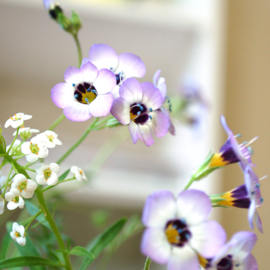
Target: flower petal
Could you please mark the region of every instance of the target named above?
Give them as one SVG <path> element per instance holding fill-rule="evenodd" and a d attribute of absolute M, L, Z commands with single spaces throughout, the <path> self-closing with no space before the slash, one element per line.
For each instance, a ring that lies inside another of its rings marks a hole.
<path fill-rule="evenodd" d="M 131 120 L 130 117 L 130 105 L 124 98 L 120 97 L 116 99 L 115 99 L 113 103 L 113 105 L 111 109 L 111 113 L 121 124 L 125 125 L 129 124 Z"/>
<path fill-rule="evenodd" d="M 75 67 L 68 67 L 64 74 L 64 78 L 66 82 L 72 85 L 72 84 L 76 84 L 75 85 L 83 82 L 83 74 L 79 68 Z"/>
<path fill-rule="evenodd" d="M 150 125 L 154 132 L 157 137 L 162 137 L 166 135 L 168 131 L 170 124 L 169 120 L 165 114 L 160 111 L 156 111 L 152 113 L 151 112 L 152 120 Z"/>
<path fill-rule="evenodd" d="M 51 171 L 56 173 L 57 175 L 59 172 L 60 168 L 58 164 L 56 163 L 51 163 L 49 167 L 50 167 Z"/>
<path fill-rule="evenodd" d="M 141 85 L 137 80 L 133 78 L 129 78 L 124 81 L 123 82 L 119 90 L 119 96 L 125 99 L 129 102 L 130 106 L 131 105 L 137 102 L 141 102 L 142 98 L 142 89 Z"/>
<path fill-rule="evenodd" d="M 85 82 L 93 83 L 97 77 L 98 75 L 98 69 L 90 62 L 86 62 L 88 63 L 83 64 L 80 69 L 81 69 L 83 76 L 84 83 Z"/>
<path fill-rule="evenodd" d="M 142 238 L 141 247 L 141 251 L 145 256 L 149 256 L 152 260 L 156 262 L 156 263 L 163 264 L 167 263 L 170 257 L 171 249 L 171 247 L 169 243 L 163 230 L 159 229 L 146 229 L 143 234 Z"/>
<path fill-rule="evenodd" d="M 116 52 L 113 48 L 106 44 L 95 44 L 90 48 L 89 55 L 89 60 L 99 69 L 105 68 L 110 70 L 111 68 L 114 70 L 118 64 L 118 56 Z"/>
<path fill-rule="evenodd" d="M 74 101 L 74 88 L 70 85 L 66 83 L 59 83 L 52 88 L 51 92 L 51 96 L 52 100 L 56 106 L 63 109 L 67 104 L 69 104 Z"/>
<path fill-rule="evenodd" d="M 134 77 L 138 77 L 140 78 L 144 76 L 146 72 L 146 68 L 142 60 L 137 56 L 131 53 L 123 53 L 119 55 L 119 63 L 117 68 L 116 73 L 123 71 L 126 76 L 126 78 Z"/>
<path fill-rule="evenodd" d="M 261 220 L 259 214 L 258 215 L 257 211 L 255 211 L 255 223 L 258 229 L 261 233 L 263 233 L 263 229 Z"/>
<path fill-rule="evenodd" d="M 243 270 L 258 270 L 258 266 L 256 260 L 252 254 L 249 254 L 246 258 L 242 263 Z"/>
<path fill-rule="evenodd" d="M 161 70 L 157 70 L 154 75 L 153 78 L 153 84 L 157 87 L 159 76 L 160 78 Z"/>
<path fill-rule="evenodd" d="M 129 125 L 129 131 L 132 138 L 134 144 L 136 144 L 138 140 L 138 126 L 139 125 L 135 124 L 132 120 Z"/>
<path fill-rule="evenodd" d="M 203 192 L 198 190 L 194 190 L 190 189 L 182 192 L 178 195 L 177 201 L 178 217 L 185 220 L 185 222 L 189 225 L 195 225 L 200 223 L 207 219 L 211 212 L 212 208 L 211 202 L 208 196 Z"/>
<path fill-rule="evenodd" d="M 192 226 L 189 228 L 192 236 L 189 242 L 191 247 L 196 250 L 199 254 L 206 258 L 209 258 L 215 256 L 219 250 L 224 244 L 226 240 L 226 234 L 224 230 L 220 224 L 214 221 L 206 221 L 196 226 Z"/>
<path fill-rule="evenodd" d="M 10 201 L 7 205 L 7 207 L 9 210 L 13 210 L 17 208 L 19 205 L 19 204 L 12 201 Z"/>
<path fill-rule="evenodd" d="M 156 88 L 153 84 L 148 82 L 145 82 L 141 84 L 141 85 L 143 93 L 143 97 L 142 102 L 143 104 L 147 105 L 148 108 L 152 108 L 152 110 L 155 110 L 161 107 L 163 100 L 162 96 L 158 88 Z"/>
<path fill-rule="evenodd" d="M 172 252 L 171 257 L 168 264 L 168 270 L 198 270 L 199 268 L 199 262 L 197 254 L 187 245 L 183 246 L 185 247 L 177 248 L 178 247 L 173 248 Z"/>
<path fill-rule="evenodd" d="M 36 179 L 37 183 L 40 185 L 45 185 L 47 182 L 44 176 L 44 173 L 43 172 L 39 172 L 38 174 L 37 172 Z"/>
<path fill-rule="evenodd" d="M 256 204 L 254 200 L 251 200 L 251 203 L 249 207 L 248 214 L 248 219 L 250 227 L 253 231 L 254 228 L 253 223 L 253 219 L 256 209 Z"/>
<path fill-rule="evenodd" d="M 79 103 L 75 101 L 65 107 L 63 113 L 65 114 L 66 118 L 72 121 L 85 121 L 89 119 L 90 119 L 91 115 L 89 111 L 89 105 Z"/>
<path fill-rule="evenodd" d="M 93 100 L 89 106 L 89 110 L 92 115 L 96 117 L 106 116 L 110 112 L 113 102 L 113 98 L 112 94 L 108 93 L 109 94 L 99 95 L 98 95 L 94 101 Z"/>
<path fill-rule="evenodd" d="M 105 94 L 111 92 L 116 85 L 116 79 L 114 74 L 110 71 L 106 69 L 101 69 L 99 71 L 97 79 L 95 80 L 93 84 L 95 87 L 99 95 L 100 94 Z"/>
<path fill-rule="evenodd" d="M 142 223 L 147 227 L 163 229 L 164 230 L 166 225 L 168 221 L 176 218 L 176 211 L 177 213 L 176 204 L 176 200 L 174 196 L 171 192 L 166 190 L 162 190 L 154 193 L 147 198 L 144 208 L 142 216 Z"/>
<path fill-rule="evenodd" d="M 148 147 L 152 145 L 154 142 L 154 141 L 151 130 L 150 126 L 146 124 L 142 125 L 138 125 L 138 138 L 145 143 Z"/>
<path fill-rule="evenodd" d="M 47 181 L 47 184 L 50 185 L 56 185 L 58 181 L 58 177 L 56 173 L 52 172 L 52 173 L 50 177 Z"/>

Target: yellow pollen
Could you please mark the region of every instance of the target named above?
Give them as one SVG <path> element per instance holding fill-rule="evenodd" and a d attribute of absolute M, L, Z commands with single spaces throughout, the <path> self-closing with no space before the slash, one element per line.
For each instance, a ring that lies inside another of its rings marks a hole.
<path fill-rule="evenodd" d="M 208 260 L 207 259 L 203 257 L 198 254 L 198 257 L 200 265 L 204 268 L 206 268 L 206 267 L 208 264 Z"/>
<path fill-rule="evenodd" d="M 180 239 L 179 238 L 179 234 L 177 230 L 171 225 L 173 224 L 170 224 L 166 229 L 165 234 L 166 232 L 167 239 L 169 243 L 174 244 L 178 244 Z"/>
<path fill-rule="evenodd" d="M 209 163 L 209 168 L 218 167 L 222 167 L 228 164 L 229 163 L 228 161 L 224 161 L 221 155 L 223 153 L 216 153 L 212 158 L 210 164 Z"/>
<path fill-rule="evenodd" d="M 20 237 L 21 236 L 19 232 L 15 231 L 15 233 L 14 233 L 16 237 Z"/>

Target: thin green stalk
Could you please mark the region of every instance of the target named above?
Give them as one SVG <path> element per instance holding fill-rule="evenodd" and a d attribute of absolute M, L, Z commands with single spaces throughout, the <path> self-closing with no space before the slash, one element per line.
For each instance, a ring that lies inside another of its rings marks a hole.
<path fill-rule="evenodd" d="M 77 33 L 73 35 L 74 39 L 76 43 L 78 54 L 78 67 L 80 67 L 82 60 L 82 53 L 80 44 L 78 38 Z"/>
<path fill-rule="evenodd" d="M 78 147 L 87 136 L 96 124 L 99 118 L 96 118 L 86 130 L 79 140 L 72 146 L 70 148 L 56 163 L 60 165 L 74 150 Z"/>
<path fill-rule="evenodd" d="M 195 179 L 193 176 L 192 176 L 190 180 L 186 186 L 185 186 L 184 190 L 186 190 L 191 186 Z"/>
<path fill-rule="evenodd" d="M 36 170 L 28 168 L 29 167 L 21 167 L 24 168 L 26 170 L 33 171 L 31 172 L 36 172 Z"/>
<path fill-rule="evenodd" d="M 8 184 L 11 179 L 10 178 L 11 172 L 13 171 L 13 167 L 11 167 L 10 171 L 7 178 L 6 183 L 2 196 L 4 199 L 6 191 Z"/>
<path fill-rule="evenodd" d="M 7 152 L 7 155 L 9 155 L 9 153 L 11 150 L 18 136 L 19 128 L 21 127 L 18 127 L 16 133 L 16 134 Z"/>
<path fill-rule="evenodd" d="M 26 155 L 23 155 L 25 154 L 21 155 L 18 157 L 14 159 L 16 161 L 20 159 Z"/>
<path fill-rule="evenodd" d="M 38 187 L 35 192 L 35 193 L 40 204 L 41 205 L 44 212 L 44 214 L 57 240 L 59 246 L 61 250 L 66 250 L 66 247 L 63 239 L 58 228 L 55 223 L 53 218 L 52 218 L 51 214 L 48 209 L 44 198 L 42 190 Z M 63 253 L 64 258 L 65 262 L 65 266 L 67 270 L 72 270 L 72 268 L 69 255 L 68 253 Z"/>
<path fill-rule="evenodd" d="M 62 113 L 51 125 L 48 129 L 48 130 L 52 130 L 50 131 L 54 130 L 65 118 L 65 115 Z"/>
<path fill-rule="evenodd" d="M 39 211 L 33 216 L 28 220 L 30 220 L 28 224 L 25 228 L 25 233 L 31 224 L 36 218 L 37 217 L 42 213 L 42 210 Z"/>
<path fill-rule="evenodd" d="M 48 186 L 41 191 L 44 192 L 62 183 L 66 182 L 77 179 L 74 177 L 73 178 L 67 179 L 57 183 L 56 185 Z"/>
<path fill-rule="evenodd" d="M 33 165 L 38 162 L 40 161 L 38 160 L 34 162 L 31 162 L 33 163 L 28 162 L 25 167 L 29 167 Z"/>
<path fill-rule="evenodd" d="M 150 268 L 151 263 L 151 259 L 148 257 L 147 257 L 145 262 L 144 269 L 145 270 L 149 270 Z"/>

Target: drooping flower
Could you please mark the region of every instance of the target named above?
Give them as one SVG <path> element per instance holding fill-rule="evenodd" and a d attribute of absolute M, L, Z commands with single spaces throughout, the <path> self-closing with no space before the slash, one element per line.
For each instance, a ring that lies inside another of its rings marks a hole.
<path fill-rule="evenodd" d="M 146 72 L 146 68 L 140 57 L 139 57 L 132 53 L 123 53 L 119 55 L 116 52 L 113 48 L 106 44 L 94 44 L 89 51 L 89 58 L 83 59 L 83 63 L 87 63 L 89 61 L 95 65 L 99 69 L 105 68 L 111 70 L 115 75 L 116 85 L 112 92 L 114 97 L 115 98 L 119 97 L 119 87 L 124 80 L 128 78 L 135 77 L 140 78 L 144 76 Z"/>
<path fill-rule="evenodd" d="M 3 214 L 4 211 L 5 201 L 1 196 L 0 198 L 0 215 Z"/>
<path fill-rule="evenodd" d="M 16 139 L 11 149 L 9 148 L 11 147 L 11 144 L 6 147 L 6 149 L 7 153 L 9 149 L 10 149 L 9 155 L 10 153 L 10 155 L 15 154 L 21 154 L 21 147 L 18 146 L 21 144 L 21 140 L 17 139 Z"/>
<path fill-rule="evenodd" d="M 19 135 L 20 135 L 22 139 L 27 139 L 31 137 L 33 133 L 37 133 L 40 131 L 36 129 L 31 129 L 28 127 L 21 127 L 19 130 Z M 15 131 L 13 134 L 13 136 L 15 136 L 17 132 Z"/>
<path fill-rule="evenodd" d="M 251 252 L 257 240 L 257 236 L 251 232 L 243 231 L 235 234 L 228 243 L 223 246 L 215 257 L 207 261 L 210 263 L 204 269 L 211 270 L 241 270 L 239 269 L 246 270 L 258 270 L 258 266 L 256 261 Z"/>
<path fill-rule="evenodd" d="M 210 197 L 214 205 L 228 206 L 233 207 L 249 209 L 248 214 L 248 219 L 251 229 L 253 229 L 253 219 L 255 219 L 255 222 L 258 228 L 261 233 L 263 232 L 262 223 L 258 214 L 256 208 L 260 207 L 263 201 L 263 199 L 261 195 L 259 179 L 250 166 L 246 166 L 245 173 L 244 171 L 245 179 L 245 184 L 238 187 L 230 191 L 224 193 L 220 195 L 214 195 Z"/>
<path fill-rule="evenodd" d="M 58 134 L 55 133 L 55 132 L 48 130 L 42 133 L 37 135 L 38 137 L 42 138 L 43 144 L 44 142 L 45 147 L 52 148 L 53 148 L 57 145 L 62 145 L 62 143 L 58 138 Z"/>
<path fill-rule="evenodd" d="M 70 170 L 70 172 L 74 174 L 74 178 L 75 177 L 77 181 L 82 182 L 83 180 L 87 180 L 87 178 L 83 170 L 80 168 L 76 166 L 72 166 Z"/>
<path fill-rule="evenodd" d="M 38 160 L 39 158 L 43 158 L 47 157 L 49 152 L 47 147 L 44 144 L 42 137 L 36 136 L 32 138 L 30 142 L 24 142 L 21 147 L 21 149 L 22 153 L 26 155 L 27 156 L 25 156 L 28 162 L 34 162 Z"/>
<path fill-rule="evenodd" d="M 8 202 L 7 207 L 9 210 L 13 210 L 19 207 L 21 209 L 23 209 L 25 204 L 25 203 L 21 195 L 19 190 L 14 188 L 11 188 L 11 190 L 5 194 L 5 198 L 7 201 Z"/>
<path fill-rule="evenodd" d="M 244 171 L 246 165 L 248 164 L 253 165 L 251 161 L 251 158 L 252 152 L 248 146 L 249 144 L 253 142 L 256 138 L 251 141 L 247 144 L 248 143 L 238 144 L 238 143 L 236 139 L 237 135 L 235 136 L 231 130 L 229 128 L 226 123 L 224 116 L 221 116 L 221 123 L 228 136 L 228 138 L 224 145 L 220 148 L 219 152 L 214 154 L 209 165 L 209 168 L 220 167 L 226 166 L 226 165 L 234 163 L 239 163 L 239 164 L 243 171 Z"/>
<path fill-rule="evenodd" d="M 143 211 L 142 220 L 143 224 L 147 227 L 144 232 L 141 244 L 141 250 L 144 255 L 149 257 L 158 264 L 168 264 L 167 270 L 198 270 L 199 266 L 199 261 L 197 253 L 206 258 L 214 257 L 219 249 L 223 246 L 226 236 L 225 232 L 221 226 L 215 221 L 206 221 L 211 212 L 212 208 L 209 197 L 203 192 L 198 190 L 187 190 L 180 193 L 176 199 L 170 191 L 160 191 L 155 193 L 148 197 Z"/>
<path fill-rule="evenodd" d="M 110 111 L 113 101 L 113 97 L 110 92 L 116 85 L 114 73 L 106 69 L 98 70 L 92 63 L 88 62 L 81 65 L 81 68 L 69 67 L 65 72 L 64 76 L 66 83 L 60 83 L 54 86 L 51 91 L 51 97 L 55 105 L 65 110 L 63 112 L 68 119 L 72 121 L 87 121 L 92 115 L 96 117 L 106 116 Z"/>
<path fill-rule="evenodd" d="M 43 185 L 47 184 L 48 185 L 55 185 L 58 181 L 58 174 L 60 170 L 60 168 L 58 164 L 54 163 L 52 163 L 49 165 L 42 163 L 41 163 L 37 165 L 36 170 L 37 174 L 36 175 L 36 180 L 38 184 Z"/>
<path fill-rule="evenodd" d="M 162 96 L 163 100 L 163 104 L 161 108 L 160 109 L 167 117 L 169 121 L 170 125 L 169 128 L 169 132 L 173 135 L 175 135 L 175 128 L 172 122 L 170 115 L 171 110 L 171 106 L 170 99 L 166 96 L 167 92 L 167 89 L 164 77 L 160 77 L 161 70 L 158 70 L 154 75 L 153 79 L 153 83 L 159 90 Z M 168 111 L 167 109 L 166 107 L 168 107 Z"/>
<path fill-rule="evenodd" d="M 26 120 L 31 119 L 32 117 L 31 115 L 27 115 L 23 113 L 18 113 L 8 119 L 5 124 L 5 128 L 9 127 L 10 126 L 14 128 L 18 128 L 18 127 L 23 125 L 25 119 Z"/>
<path fill-rule="evenodd" d="M 133 78 L 126 79 L 121 86 L 119 91 L 120 97 L 115 100 L 110 113 L 123 125 L 129 125 L 129 129 L 134 145 L 140 138 L 148 147 L 154 143 L 152 132 L 158 137 L 163 137 L 168 131 L 169 125 L 169 121 L 166 115 L 160 110 L 163 100 L 161 93 L 152 83 L 145 82 L 141 84 Z"/>
<path fill-rule="evenodd" d="M 12 231 L 10 232 L 10 236 L 11 236 L 13 240 L 15 240 L 19 245 L 24 246 L 26 244 L 25 229 L 23 225 L 19 225 L 18 223 L 14 222 L 12 227 Z"/>
<path fill-rule="evenodd" d="M 23 198 L 29 199 L 30 198 L 34 195 L 34 191 L 35 191 L 37 187 L 37 183 L 34 181 L 30 179 L 28 179 L 22 174 L 17 174 L 14 178 L 14 180 L 11 186 L 11 188 L 13 188 L 19 190 L 20 194 Z"/>

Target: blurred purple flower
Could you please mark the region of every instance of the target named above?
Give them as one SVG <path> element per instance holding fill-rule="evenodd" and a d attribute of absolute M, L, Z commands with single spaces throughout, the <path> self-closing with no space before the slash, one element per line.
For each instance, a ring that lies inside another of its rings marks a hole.
<path fill-rule="evenodd" d="M 119 55 L 116 52 L 113 48 L 106 44 L 94 44 L 90 49 L 89 54 L 89 58 L 84 58 L 82 63 L 90 62 L 94 64 L 99 70 L 105 68 L 112 71 L 115 75 L 116 85 L 112 92 L 114 98 L 119 97 L 119 87 L 126 78 L 136 77 L 140 78 L 144 76 L 146 72 L 146 68 L 144 64 L 140 58 L 134 54 L 130 53 L 123 53 Z"/>
<path fill-rule="evenodd" d="M 72 121 L 84 121 L 90 119 L 91 115 L 96 117 L 105 116 L 109 113 L 113 102 L 113 97 L 110 92 L 116 85 L 114 73 L 106 69 L 98 70 L 94 65 L 89 62 L 86 63 L 82 64 L 80 68 L 70 67 L 65 71 L 64 77 L 66 82 L 64 83 L 60 83 L 54 86 L 51 91 L 51 97 L 55 105 L 65 110 L 63 112 L 68 119 Z"/>
<path fill-rule="evenodd" d="M 168 131 L 169 125 L 169 121 L 166 115 L 160 110 L 163 100 L 161 93 L 152 83 L 145 82 L 141 84 L 135 78 L 129 78 L 124 81 L 119 90 L 119 98 L 115 99 L 110 113 L 123 125 L 129 125 L 129 129 L 134 145 L 139 139 L 149 146 L 154 143 L 152 132 L 158 137 L 163 137 Z"/>
<path fill-rule="evenodd" d="M 141 245 L 141 250 L 144 255 L 149 257 L 158 264 L 168 264 L 167 270 L 199 270 L 199 260 L 197 254 L 207 258 L 214 257 L 225 242 L 226 236 L 225 232 L 221 226 L 215 221 L 206 221 L 210 214 L 212 209 L 211 203 L 209 198 L 204 192 L 197 190 L 187 190 L 180 193 L 176 199 L 170 191 L 162 191 L 156 192 L 148 197 L 143 211 L 142 220 L 143 224 L 147 227 L 143 235 Z"/>

